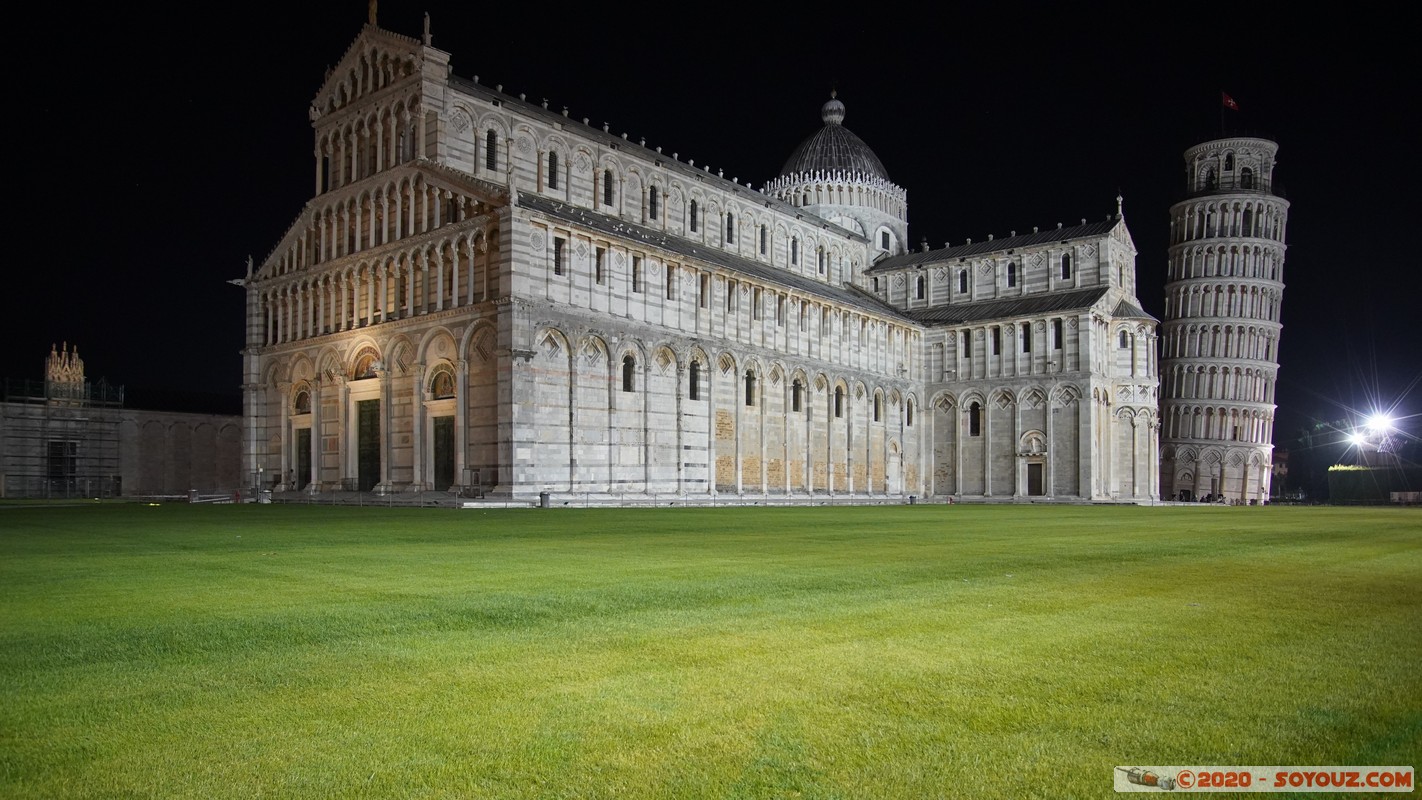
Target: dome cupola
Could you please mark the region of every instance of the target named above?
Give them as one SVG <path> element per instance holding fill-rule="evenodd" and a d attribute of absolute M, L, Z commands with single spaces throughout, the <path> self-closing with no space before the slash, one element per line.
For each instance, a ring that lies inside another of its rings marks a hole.
<path fill-rule="evenodd" d="M 907 199 L 905 190 L 891 181 L 882 162 L 863 140 L 843 126 L 845 106 L 832 91 L 831 98 L 820 108 L 823 126 L 795 149 L 778 175 L 764 187 L 763 192 L 863 237 L 870 242 L 870 258 L 904 252 L 907 235 Z"/>
<path fill-rule="evenodd" d="M 842 125 L 846 113 L 845 106 L 832 91 L 831 99 L 822 106 L 821 115 L 824 126 L 798 146 L 779 173 L 779 177 L 787 177 L 809 173 L 823 173 L 838 172 L 850 175 L 860 175 L 888 180 L 887 172 L 877 155 L 856 135 Z"/>

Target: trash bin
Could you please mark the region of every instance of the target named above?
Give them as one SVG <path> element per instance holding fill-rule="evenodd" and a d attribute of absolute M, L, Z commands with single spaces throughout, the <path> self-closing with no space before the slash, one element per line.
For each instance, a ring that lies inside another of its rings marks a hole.
<path fill-rule="evenodd" d="M 549 508 L 549 492 L 539 492 L 539 508 Z"/>
<path fill-rule="evenodd" d="M 908 504 L 912 505 L 916 504 L 916 495 L 910 495 L 908 499 Z"/>
<path fill-rule="evenodd" d="M 272 491 L 269 489 L 261 489 L 258 502 L 261 504 L 270 504 L 272 501 Z"/>
<path fill-rule="evenodd" d="M 188 502 L 191 504 L 198 502 L 198 492 L 194 489 L 190 489 L 188 492 Z"/>

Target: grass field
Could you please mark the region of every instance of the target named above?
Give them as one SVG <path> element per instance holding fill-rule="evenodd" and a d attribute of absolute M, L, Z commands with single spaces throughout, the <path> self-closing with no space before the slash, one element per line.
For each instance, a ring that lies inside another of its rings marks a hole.
<path fill-rule="evenodd" d="M 257 506 L 0 508 L 0 797 L 538 797 L 1109 798 L 1114 764 L 1409 765 L 1422 751 L 1422 513 L 1408 509 L 902 506 L 868 508 L 447 511 Z"/>

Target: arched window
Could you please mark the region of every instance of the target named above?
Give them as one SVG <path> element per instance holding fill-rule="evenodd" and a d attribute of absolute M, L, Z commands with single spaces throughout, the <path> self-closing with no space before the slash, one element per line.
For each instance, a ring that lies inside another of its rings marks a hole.
<path fill-rule="evenodd" d="M 1029 324 L 1025 324 L 1021 326 L 1021 352 L 1028 353 L 1032 352 L 1032 342 L 1031 329 Z"/>
<path fill-rule="evenodd" d="M 485 166 L 487 170 L 492 171 L 496 170 L 498 158 L 497 153 L 498 141 L 497 132 L 492 129 L 486 133 L 485 154 Z"/>
<path fill-rule="evenodd" d="M 825 253 L 823 248 L 821 248 L 817 251 L 818 257 L 818 271 L 821 275 L 825 273 L 826 258 Z"/>
<path fill-rule="evenodd" d="M 633 392 L 635 387 L 635 369 L 636 365 L 633 356 L 629 354 L 624 357 L 622 364 L 622 391 L 627 392 Z"/>
<path fill-rule="evenodd" d="M 996 326 L 992 328 L 992 355 L 999 355 L 1001 348 L 1001 326 Z"/>
<path fill-rule="evenodd" d="M 745 406 L 755 406 L 755 391 L 756 379 L 753 371 L 747 370 L 745 374 Z"/>
<path fill-rule="evenodd" d="M 1017 266 L 1014 262 L 1010 262 L 1007 267 L 1007 287 L 1015 287 L 1017 284 Z"/>
<path fill-rule="evenodd" d="M 908 399 L 906 405 L 906 427 L 912 427 L 914 420 L 914 403 L 912 399 Z"/>
<path fill-rule="evenodd" d="M 1071 258 L 1070 254 L 1063 254 L 1061 260 L 1061 268 L 1060 275 L 1062 280 L 1069 280 L 1071 277 Z"/>
<path fill-rule="evenodd" d="M 431 382 L 431 395 L 433 399 L 440 399 L 451 398 L 455 396 L 454 377 L 448 370 L 441 370 L 436 373 Z"/>
<path fill-rule="evenodd" d="M 734 216 L 731 212 L 727 212 L 726 217 L 725 242 L 727 244 L 734 244 Z"/>
<path fill-rule="evenodd" d="M 792 265 L 798 265 L 798 239 L 792 237 L 790 251 L 790 260 Z"/>
<path fill-rule="evenodd" d="M 877 422 L 881 421 L 882 409 L 882 396 L 875 394 L 873 402 L 873 421 Z"/>
<path fill-rule="evenodd" d="M 294 403 L 293 413 L 298 415 L 310 413 L 311 407 L 311 398 L 309 392 L 303 390 L 298 392 L 295 398 Z"/>
<path fill-rule="evenodd" d="M 353 380 L 358 380 L 376 377 L 376 356 L 372 353 L 365 353 L 357 359 L 351 375 Z"/>
<path fill-rule="evenodd" d="M 1241 170 L 1240 184 L 1243 189 L 1251 189 L 1255 188 L 1254 175 L 1253 171 L 1249 168 L 1246 167 Z"/>
<path fill-rule="evenodd" d="M 959 278 L 958 282 L 960 294 L 966 294 L 968 291 L 968 271 L 965 269 L 960 271 L 958 277 Z"/>
<path fill-rule="evenodd" d="M 1118 345 L 1120 349 L 1129 349 L 1129 341 L 1127 332 L 1123 330 L 1119 334 L 1119 343 Z"/>
<path fill-rule="evenodd" d="M 659 208 L 659 192 L 657 187 L 654 186 L 649 189 L 649 219 L 655 220 L 658 216 Z"/>
<path fill-rule="evenodd" d="M 890 249 L 890 235 L 888 231 L 881 231 L 880 238 L 880 248 L 886 250 Z"/>
<path fill-rule="evenodd" d="M 916 295 L 917 299 L 924 299 L 926 295 L 925 278 L 921 275 L 917 277 L 916 284 Z"/>
<path fill-rule="evenodd" d="M 699 361 L 693 360 L 690 365 L 689 374 L 689 400 L 700 400 L 700 365 Z"/>
<path fill-rule="evenodd" d="M 1233 171 L 1234 167 L 1234 155 L 1228 152 L 1225 156 L 1223 169 L 1226 171 Z"/>
<path fill-rule="evenodd" d="M 1053 343 L 1054 349 L 1062 349 L 1063 345 L 1063 322 L 1059 318 L 1053 321 Z"/>
<path fill-rule="evenodd" d="M 546 183 L 549 189 L 557 189 L 559 177 L 559 161 L 557 151 L 550 151 L 548 158 L 548 174 Z"/>
<path fill-rule="evenodd" d="M 759 235 L 759 249 L 761 255 L 766 255 L 768 251 L 768 235 L 767 226 L 763 224 L 760 226 Z"/>
<path fill-rule="evenodd" d="M 609 206 L 613 205 L 613 198 L 614 194 L 613 183 L 613 172 L 609 169 L 605 169 L 603 175 L 602 198 L 603 205 Z"/>
<path fill-rule="evenodd" d="M 836 386 L 834 394 L 834 416 L 837 418 L 842 418 L 843 414 L 843 388 Z"/>
<path fill-rule="evenodd" d="M 1218 184 L 1216 175 L 1213 168 L 1208 168 L 1205 174 L 1205 188 L 1210 189 L 1216 189 Z"/>
<path fill-rule="evenodd" d="M 975 437 L 980 436 L 981 432 L 982 412 L 981 405 L 975 401 L 969 406 L 969 435 Z"/>
<path fill-rule="evenodd" d="M 699 213 L 698 208 L 698 204 L 696 200 L 691 200 L 689 208 L 689 226 L 691 232 L 698 232 L 698 219 Z"/>
<path fill-rule="evenodd" d="M 800 412 L 802 409 L 802 397 L 803 387 L 800 379 L 795 379 L 792 384 L 792 412 Z"/>

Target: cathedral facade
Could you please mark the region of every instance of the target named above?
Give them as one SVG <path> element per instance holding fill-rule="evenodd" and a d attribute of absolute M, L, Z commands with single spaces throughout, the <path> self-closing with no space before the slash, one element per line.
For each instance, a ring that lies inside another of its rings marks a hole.
<path fill-rule="evenodd" d="M 244 470 L 286 490 L 463 491 L 514 500 L 621 502 L 902 502 L 913 496 L 932 499 L 1150 502 L 1159 493 L 1156 324 L 1135 298 L 1135 248 L 1120 212 L 1101 221 L 932 250 L 907 248 L 907 197 L 866 144 L 844 127 L 845 106 L 833 97 L 822 109 L 823 123 L 761 190 L 490 86 L 451 75 L 447 52 L 380 28 L 371 20 L 332 71 L 310 108 L 315 144 L 313 194 L 271 253 L 247 273 Z"/>

